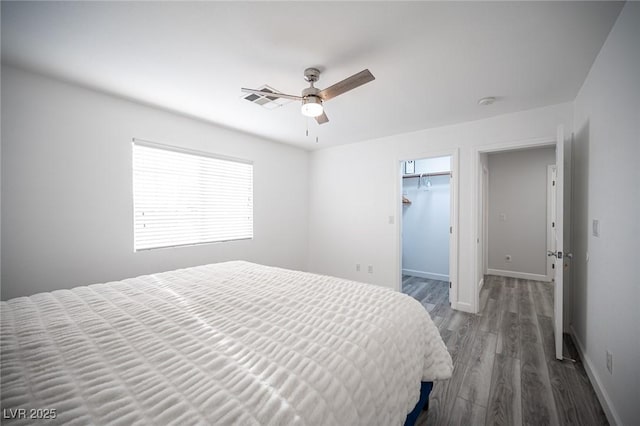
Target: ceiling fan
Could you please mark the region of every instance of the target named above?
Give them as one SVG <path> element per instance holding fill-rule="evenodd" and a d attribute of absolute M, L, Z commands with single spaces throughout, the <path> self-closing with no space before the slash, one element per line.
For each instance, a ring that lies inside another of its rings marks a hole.
<path fill-rule="evenodd" d="M 353 75 L 329 87 L 321 90 L 313 86 L 319 80 L 320 72 L 317 68 L 307 68 L 304 72 L 304 79 L 310 83 L 310 87 L 303 89 L 301 96 L 290 95 L 282 93 L 265 90 L 259 90 L 244 88 L 240 89 L 245 93 L 250 93 L 271 98 L 281 98 L 285 99 L 298 100 L 302 102 L 301 111 L 303 115 L 314 118 L 320 125 L 330 121 L 324 111 L 323 103 L 335 97 L 369 82 L 375 79 L 371 72 L 367 69 Z"/>

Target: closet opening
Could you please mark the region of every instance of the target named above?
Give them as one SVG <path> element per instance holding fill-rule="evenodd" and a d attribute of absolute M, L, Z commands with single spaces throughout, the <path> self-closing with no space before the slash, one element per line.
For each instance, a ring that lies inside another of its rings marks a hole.
<path fill-rule="evenodd" d="M 453 299 L 451 289 L 451 243 L 453 231 L 452 216 L 452 156 L 437 157 L 406 160 L 401 163 L 402 181 L 402 208 L 400 232 L 401 248 L 401 291 L 419 300 L 432 315 L 436 315 L 443 308 L 449 309 Z"/>

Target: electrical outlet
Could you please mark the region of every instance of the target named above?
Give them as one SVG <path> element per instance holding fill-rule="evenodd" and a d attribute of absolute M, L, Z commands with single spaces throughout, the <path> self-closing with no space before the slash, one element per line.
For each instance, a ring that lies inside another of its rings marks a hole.
<path fill-rule="evenodd" d="M 512 260 L 512 259 L 511 255 L 505 255 L 505 261 L 507 262 L 511 262 Z"/>
<path fill-rule="evenodd" d="M 360 272 L 361 268 L 361 265 L 360 264 L 356 264 L 355 268 L 356 270 L 356 272 Z"/>
<path fill-rule="evenodd" d="M 606 367 L 610 374 L 612 374 L 612 370 L 613 366 L 612 365 L 613 363 L 612 354 L 611 352 L 607 350 L 606 353 Z"/>
<path fill-rule="evenodd" d="M 372 274 L 373 272 L 373 267 L 372 265 L 368 265 L 368 273 Z"/>

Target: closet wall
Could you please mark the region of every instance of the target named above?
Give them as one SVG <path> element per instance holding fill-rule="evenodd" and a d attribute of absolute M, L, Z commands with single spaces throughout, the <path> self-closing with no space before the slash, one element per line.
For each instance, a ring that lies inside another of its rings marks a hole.
<path fill-rule="evenodd" d="M 402 274 L 446 281 L 449 281 L 449 237 L 450 215 L 450 179 L 449 175 L 424 177 L 404 177 L 403 182 L 403 196 L 410 200 L 410 204 L 403 203 Z M 415 174 L 450 172 L 450 157 L 439 157 L 439 158 L 415 160 Z"/>

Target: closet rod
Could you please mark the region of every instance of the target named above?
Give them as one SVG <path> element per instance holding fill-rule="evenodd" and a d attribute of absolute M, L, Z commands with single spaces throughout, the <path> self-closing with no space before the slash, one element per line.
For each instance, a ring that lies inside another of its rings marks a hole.
<path fill-rule="evenodd" d="M 403 179 L 410 178 L 418 178 L 421 176 L 425 177 L 442 176 L 450 176 L 452 172 L 436 172 L 438 173 L 433 173 L 413 174 L 409 174 L 403 175 Z"/>

